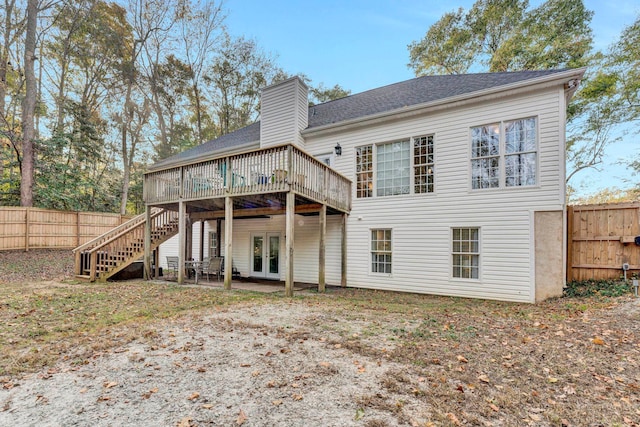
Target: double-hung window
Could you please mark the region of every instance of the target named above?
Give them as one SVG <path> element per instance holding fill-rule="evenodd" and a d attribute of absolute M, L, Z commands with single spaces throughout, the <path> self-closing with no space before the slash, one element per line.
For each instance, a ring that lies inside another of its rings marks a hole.
<path fill-rule="evenodd" d="M 537 181 L 537 123 L 536 118 L 529 118 L 490 124 L 471 128 L 471 155 L 472 189 L 527 186 L 535 185 Z"/>
<path fill-rule="evenodd" d="M 371 229 L 371 273 L 382 273 L 391 274 L 392 270 L 392 256 L 391 233 L 391 229 Z"/>
<path fill-rule="evenodd" d="M 434 174 L 435 157 L 434 148 L 434 135 L 427 135 L 385 143 L 362 146 L 356 148 L 356 198 L 382 197 L 397 195 L 429 193 L 434 192 L 435 179 Z"/>
<path fill-rule="evenodd" d="M 453 268 L 452 275 L 454 278 L 479 279 L 480 252 L 479 243 L 479 228 L 475 227 L 466 227 L 462 228 L 452 228 L 452 266 Z"/>

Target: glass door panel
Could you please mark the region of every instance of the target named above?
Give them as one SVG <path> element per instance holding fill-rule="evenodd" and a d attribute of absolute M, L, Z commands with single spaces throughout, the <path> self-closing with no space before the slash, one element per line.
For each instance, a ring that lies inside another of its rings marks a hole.
<path fill-rule="evenodd" d="M 261 235 L 253 235 L 252 238 L 252 275 L 257 276 L 264 276 L 265 271 L 264 270 L 264 237 Z"/>
<path fill-rule="evenodd" d="M 268 260 L 269 258 L 268 267 L 268 275 L 279 278 L 279 259 L 280 239 L 279 235 L 269 235 L 269 251 Z"/>

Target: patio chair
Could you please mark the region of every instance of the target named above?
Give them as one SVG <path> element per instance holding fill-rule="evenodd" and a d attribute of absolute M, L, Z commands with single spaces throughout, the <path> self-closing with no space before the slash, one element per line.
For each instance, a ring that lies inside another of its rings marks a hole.
<path fill-rule="evenodd" d="M 166 257 L 167 261 L 167 270 L 169 270 L 173 271 L 175 277 L 176 274 L 177 275 L 179 265 L 179 257 L 177 256 L 168 256 Z"/>
<path fill-rule="evenodd" d="M 208 281 L 209 279 L 209 275 L 216 275 L 219 282 L 219 280 L 222 268 L 222 257 L 212 257 L 210 258 L 206 258 L 203 262 L 201 268 L 200 274 L 206 274 Z"/>
<path fill-rule="evenodd" d="M 232 278 L 235 279 L 239 279 L 241 276 L 239 271 L 233 262 L 233 259 L 232 261 Z M 221 270 L 220 273 L 223 277 L 224 275 L 224 257 L 219 257 L 222 258 Z"/>

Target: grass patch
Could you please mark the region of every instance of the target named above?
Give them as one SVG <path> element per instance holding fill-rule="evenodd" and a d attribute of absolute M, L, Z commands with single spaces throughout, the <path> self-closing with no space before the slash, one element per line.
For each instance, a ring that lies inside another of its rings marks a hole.
<path fill-rule="evenodd" d="M 0 376 L 31 372 L 52 364 L 63 354 L 70 352 L 74 353 L 73 357 L 81 359 L 99 351 L 114 347 L 135 339 L 154 337 L 149 331 L 158 320 L 175 317 L 207 308 L 225 306 L 248 302 L 257 303 L 271 299 L 269 295 L 240 292 L 224 292 L 214 289 L 182 287 L 144 282 L 121 282 L 117 283 L 15 284 L 4 284 L 0 289 L 0 353 L 4 355 L 0 360 Z"/>

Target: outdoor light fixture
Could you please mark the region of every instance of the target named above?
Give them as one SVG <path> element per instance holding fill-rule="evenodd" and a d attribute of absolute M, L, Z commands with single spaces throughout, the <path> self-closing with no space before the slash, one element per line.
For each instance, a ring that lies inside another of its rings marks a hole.
<path fill-rule="evenodd" d="M 342 152 L 342 148 L 338 142 L 337 144 L 334 149 L 335 149 L 335 153 L 337 156 L 341 156 Z"/>

